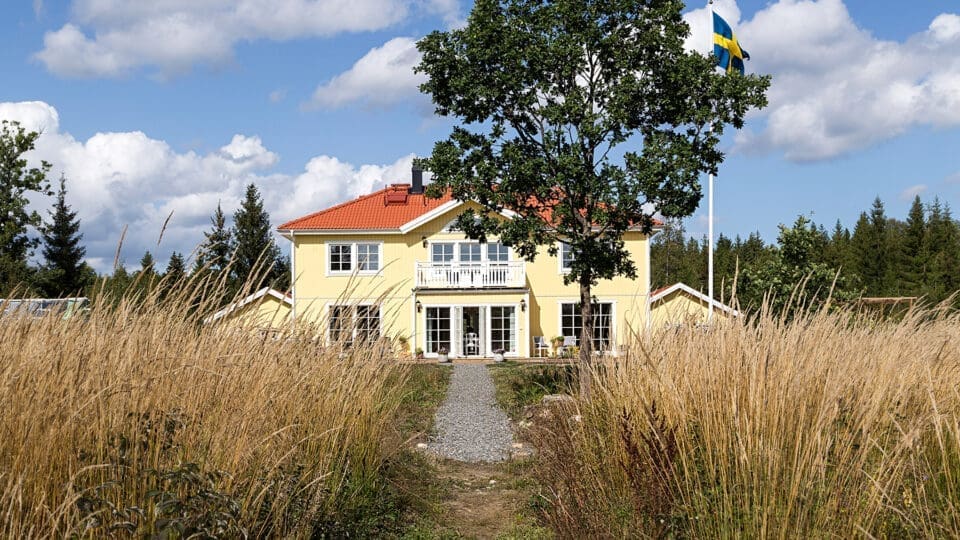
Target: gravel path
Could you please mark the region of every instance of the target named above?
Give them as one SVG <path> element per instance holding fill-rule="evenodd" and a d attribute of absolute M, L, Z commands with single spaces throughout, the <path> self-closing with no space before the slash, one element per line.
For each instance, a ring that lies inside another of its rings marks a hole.
<path fill-rule="evenodd" d="M 509 457 L 513 439 L 511 426 L 507 414 L 496 404 L 494 383 L 485 365 L 455 365 L 445 400 L 437 411 L 435 425 L 437 432 L 435 439 L 430 442 L 429 447 L 435 454 L 463 462 L 488 462 L 503 461 Z"/>

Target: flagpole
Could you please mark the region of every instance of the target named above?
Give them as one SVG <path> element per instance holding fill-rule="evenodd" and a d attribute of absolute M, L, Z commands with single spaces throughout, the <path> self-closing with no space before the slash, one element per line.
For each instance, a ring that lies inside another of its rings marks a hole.
<path fill-rule="evenodd" d="M 713 262 L 714 242 L 714 228 L 713 203 L 714 176 L 711 171 L 708 180 L 708 295 L 709 299 L 708 320 L 708 324 L 712 323 L 714 307 L 714 266 Z M 709 16 L 708 26 L 711 46 L 712 50 L 713 36 L 713 0 L 708 0 Z"/>

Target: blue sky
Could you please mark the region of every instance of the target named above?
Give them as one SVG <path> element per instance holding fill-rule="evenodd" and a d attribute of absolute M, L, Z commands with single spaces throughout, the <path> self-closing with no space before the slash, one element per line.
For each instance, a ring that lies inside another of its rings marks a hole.
<path fill-rule="evenodd" d="M 45 131 L 33 159 L 46 159 L 69 177 L 70 201 L 80 213 L 90 262 L 101 270 L 109 269 L 122 228 L 129 227 L 121 259 L 132 266 L 148 248 L 163 262 L 173 249 L 189 253 L 199 241 L 218 200 L 232 213 L 247 182 L 258 184 L 275 224 L 408 178 L 411 156 L 424 155 L 449 132 L 450 122 L 433 116 L 428 101 L 417 93 L 415 40 L 432 30 L 458 25 L 470 8 L 456 0 L 80 0 L 23 0 L 6 3 L 0 23 L 0 116 Z M 903 217 L 914 192 L 929 202 L 936 195 L 956 208 L 960 198 L 960 20 L 955 0 L 929 0 L 909 4 L 854 0 L 717 0 L 714 8 L 730 22 L 752 57 L 747 70 L 774 75 L 770 108 L 751 115 L 745 130 L 724 140 L 727 158 L 716 181 L 716 230 L 730 236 L 759 231 L 768 242 L 775 239 L 778 222 L 790 222 L 801 212 L 830 227 L 838 218 L 849 227 L 878 194 L 892 216 Z M 686 13 L 693 32 L 688 45 L 705 50 L 709 43 L 707 10 L 699 2 Z M 689 232 L 698 235 L 706 232 L 705 204 L 687 223 Z M 159 247 L 156 239 L 171 210 L 174 215 Z"/>

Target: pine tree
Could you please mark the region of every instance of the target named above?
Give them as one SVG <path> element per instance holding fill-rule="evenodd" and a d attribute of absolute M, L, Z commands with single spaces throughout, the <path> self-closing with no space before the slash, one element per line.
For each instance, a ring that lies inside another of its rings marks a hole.
<path fill-rule="evenodd" d="M 235 275 L 239 284 L 255 285 L 261 281 L 272 286 L 280 275 L 281 270 L 277 262 L 282 254 L 274 241 L 268 213 L 264 209 L 260 193 L 252 182 L 247 188 L 241 207 L 234 214 L 233 238 L 236 240 Z"/>
<path fill-rule="evenodd" d="M 92 269 L 84 263 L 85 249 L 80 243 L 83 235 L 79 232 L 81 224 L 76 214 L 66 202 L 66 178 L 61 174 L 60 186 L 51 216 L 52 222 L 44 228 L 42 235 L 43 246 L 42 251 L 45 262 L 39 277 L 39 285 L 47 297 L 61 297 L 79 295 L 91 282 Z"/>

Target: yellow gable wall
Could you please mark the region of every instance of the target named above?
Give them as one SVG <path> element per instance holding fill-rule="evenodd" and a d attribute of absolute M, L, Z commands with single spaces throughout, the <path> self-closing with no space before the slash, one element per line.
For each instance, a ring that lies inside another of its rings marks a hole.
<path fill-rule="evenodd" d="M 291 309 L 290 305 L 268 294 L 224 316 L 219 323 L 231 326 L 237 326 L 263 328 L 280 328 L 289 323 L 289 318 Z"/>
<path fill-rule="evenodd" d="M 698 324 L 707 322 L 709 311 L 708 302 L 681 289 L 670 293 L 665 297 L 654 302 L 651 307 L 651 319 L 653 328 L 657 329 L 682 324 Z M 714 305 L 714 321 L 727 320 L 731 315 Z"/>
<path fill-rule="evenodd" d="M 411 349 L 424 344 L 423 312 L 415 313 L 415 297 L 423 305 L 518 305 L 522 297 L 527 306 L 525 312 L 518 312 L 520 337 L 519 354 L 528 356 L 533 336 L 544 336 L 548 339 L 560 334 L 560 306 L 562 302 L 578 302 L 580 289 L 574 284 L 564 286 L 558 258 L 550 255 L 544 246 L 534 262 L 525 263 L 527 295 L 512 291 L 512 296 L 494 290 L 461 292 L 443 298 L 422 292 L 414 293 L 416 261 L 428 262 L 430 258 L 429 243 L 436 241 L 466 241 L 462 233 L 442 232 L 444 228 L 465 209 L 461 206 L 450 211 L 406 234 L 321 234 L 297 233 L 294 237 L 295 299 L 295 316 L 298 321 L 319 322 L 325 320 L 330 304 L 380 303 L 384 329 L 392 335 L 408 337 Z M 646 321 L 648 239 L 640 233 L 630 232 L 625 237 L 625 244 L 637 268 L 637 279 L 618 278 L 601 282 L 593 288 L 593 295 L 600 301 L 614 304 L 614 340 L 622 343 L 628 328 L 643 329 Z M 329 275 L 326 244 L 344 242 L 382 242 L 381 271 L 373 275 Z M 519 260 L 514 254 L 510 260 Z"/>

